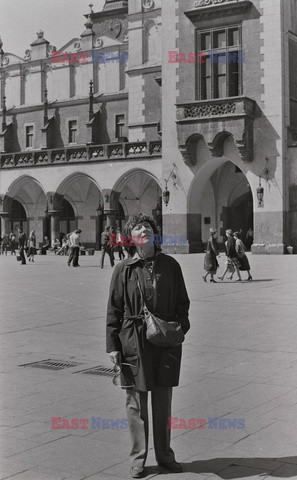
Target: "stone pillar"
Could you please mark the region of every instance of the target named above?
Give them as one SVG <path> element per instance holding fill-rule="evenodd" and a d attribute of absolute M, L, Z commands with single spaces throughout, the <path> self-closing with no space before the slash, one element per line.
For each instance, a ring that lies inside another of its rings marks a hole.
<path fill-rule="evenodd" d="M 105 209 L 104 212 L 106 216 L 107 222 L 107 226 L 109 226 L 115 229 L 117 228 L 116 219 L 116 213 L 117 213 L 115 209 Z"/>
<path fill-rule="evenodd" d="M 2 212 L 0 216 L 1 216 L 1 233 L 2 237 L 5 235 L 9 235 L 10 231 L 10 225 L 9 227 L 10 220 L 10 216 L 8 212 Z"/>
<path fill-rule="evenodd" d="M 55 211 L 50 211 L 48 212 L 51 218 L 51 243 L 58 235 L 59 237 L 60 228 L 59 215 L 60 213 L 61 212 L 53 210 Z"/>

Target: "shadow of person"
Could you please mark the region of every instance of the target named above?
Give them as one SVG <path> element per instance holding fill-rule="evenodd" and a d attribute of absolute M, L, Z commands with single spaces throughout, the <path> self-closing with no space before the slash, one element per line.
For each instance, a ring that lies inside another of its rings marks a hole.
<path fill-rule="evenodd" d="M 238 479 L 247 477 L 251 477 L 255 478 L 257 476 L 261 477 L 269 475 L 269 478 L 297 478 L 297 457 L 265 458 L 249 458 L 219 458 L 200 461 L 194 461 L 190 463 L 182 463 L 184 471 L 199 474 L 215 474 L 219 478 L 227 480 L 228 479 Z"/>

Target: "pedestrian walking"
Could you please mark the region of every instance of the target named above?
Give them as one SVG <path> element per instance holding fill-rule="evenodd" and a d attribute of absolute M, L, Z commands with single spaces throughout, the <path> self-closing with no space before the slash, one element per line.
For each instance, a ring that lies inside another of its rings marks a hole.
<path fill-rule="evenodd" d="M 12 255 L 16 255 L 16 250 L 15 252 L 16 246 L 16 236 L 13 230 L 11 230 L 9 237 L 10 242 L 11 254 Z"/>
<path fill-rule="evenodd" d="M 110 226 L 106 226 L 104 231 L 102 232 L 101 239 L 101 247 L 102 251 L 101 256 L 101 268 L 105 267 L 104 266 L 104 260 L 106 252 L 109 255 L 111 267 L 115 266 L 114 265 L 114 258 L 113 253 L 111 249 L 110 240 L 111 228 Z"/>
<path fill-rule="evenodd" d="M 126 405 L 128 422 L 132 444 L 130 473 L 133 478 L 143 477 L 148 450 L 148 392 L 151 392 L 152 414 L 155 456 L 157 463 L 171 473 L 182 473 L 182 467 L 175 459 L 175 455 L 170 445 L 170 435 L 169 420 L 171 416 L 172 388 L 178 386 L 182 351 L 181 345 L 166 348 L 157 346 L 149 342 L 146 337 L 146 326 L 143 315 L 145 306 L 154 314 L 166 321 L 178 321 L 185 335 L 190 328 L 188 313 L 190 303 L 188 297 L 180 265 L 175 259 L 162 253 L 160 248 L 150 241 L 150 237 L 159 232 L 152 217 L 141 214 L 128 220 L 124 230 L 126 238 L 133 237 L 136 241 L 134 246 L 125 247 L 130 257 L 118 264 L 111 279 L 107 316 L 107 328 L 106 332 L 107 350 L 115 366 L 115 371 L 122 376 L 122 387 L 126 389 Z"/>
<path fill-rule="evenodd" d="M 240 265 L 239 270 L 242 271 L 247 271 L 248 275 L 247 281 L 252 281 L 252 277 L 250 271 L 250 266 L 249 261 L 245 253 L 245 248 L 240 236 L 239 232 L 234 232 L 234 236 L 236 245 L 235 245 L 237 256 L 238 254 Z"/>
<path fill-rule="evenodd" d="M 9 239 L 8 235 L 4 234 L 2 238 L 1 250 L 2 254 L 3 255 L 7 255 L 7 252 L 9 243 Z"/>
<path fill-rule="evenodd" d="M 41 253 L 42 255 L 46 255 L 47 251 L 50 247 L 50 242 L 48 236 L 45 236 L 44 239 L 44 243 L 41 248 Z"/>
<path fill-rule="evenodd" d="M 216 237 L 217 239 L 217 232 L 214 228 L 210 228 L 210 236 L 208 240 L 207 245 L 206 254 L 204 260 L 204 268 L 207 273 L 202 277 L 205 282 L 207 282 L 207 276 L 209 275 L 211 276 L 210 283 L 218 283 L 214 279 L 214 275 L 215 275 L 219 266 L 217 259 L 219 255 L 218 247 Z"/>
<path fill-rule="evenodd" d="M 231 260 L 237 273 L 238 277 L 236 281 L 241 281 L 241 277 L 239 269 L 240 268 L 240 264 L 238 255 L 236 251 L 236 243 L 231 229 L 227 229 L 226 232 L 227 239 L 226 244 L 226 254 L 229 260 Z"/>
<path fill-rule="evenodd" d="M 25 251 L 27 248 L 27 236 L 23 230 L 21 226 L 19 229 L 19 254 L 21 258 L 21 265 L 25 265 L 26 263 L 25 255 Z"/>
<path fill-rule="evenodd" d="M 29 238 L 29 261 L 32 261 L 34 264 L 34 256 L 36 252 L 36 237 L 35 232 L 33 229 L 30 233 Z"/>
<path fill-rule="evenodd" d="M 79 228 L 69 235 L 69 250 L 70 254 L 68 260 L 68 266 L 70 266 L 72 261 L 73 267 L 77 267 L 81 266 L 78 263 L 79 258 L 80 242 L 80 237 L 81 231 Z"/>
<path fill-rule="evenodd" d="M 121 230 L 118 228 L 116 232 L 116 245 L 118 249 L 119 260 L 125 259 L 125 257 L 122 244 L 123 244 L 122 239 Z"/>

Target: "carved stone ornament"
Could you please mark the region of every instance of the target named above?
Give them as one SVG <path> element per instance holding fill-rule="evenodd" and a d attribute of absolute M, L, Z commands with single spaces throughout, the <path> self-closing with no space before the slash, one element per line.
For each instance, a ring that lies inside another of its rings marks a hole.
<path fill-rule="evenodd" d="M 49 45 L 47 47 L 47 55 L 48 57 L 52 55 L 52 52 L 57 50 L 56 47 L 57 46 Z"/>
<path fill-rule="evenodd" d="M 7 66 L 9 63 L 10 62 L 9 57 L 5 56 L 3 59 L 3 66 Z"/>
<path fill-rule="evenodd" d="M 103 39 L 101 39 L 103 38 L 98 36 L 94 41 L 94 46 L 95 48 L 99 48 L 103 47 L 104 43 Z"/>
<path fill-rule="evenodd" d="M 236 102 L 228 102 L 223 104 L 217 103 L 219 104 L 207 104 L 195 106 L 188 107 L 184 109 L 184 117 L 188 118 L 195 117 L 193 118 L 199 117 L 220 116 L 228 114 L 234 114 L 236 110 Z"/>
<path fill-rule="evenodd" d="M 74 48 L 76 52 L 77 51 L 81 50 L 81 43 L 80 41 L 76 41 L 74 44 Z"/>
<path fill-rule="evenodd" d="M 195 0 L 194 3 L 194 8 L 200 8 L 198 7 L 208 6 L 225 3 L 231 3 L 229 2 L 235 3 L 239 1 L 237 0 Z"/>
<path fill-rule="evenodd" d="M 142 5 L 143 5 L 143 9 L 144 11 L 148 11 L 152 9 L 154 6 L 154 0 L 143 0 Z"/>
<path fill-rule="evenodd" d="M 25 51 L 24 60 L 29 61 L 27 60 L 31 60 L 31 55 L 32 51 L 29 49 L 28 49 Z"/>
<path fill-rule="evenodd" d="M 117 38 L 121 34 L 122 28 L 122 23 L 120 19 L 110 19 L 101 23 L 100 27 L 99 28 L 99 36 L 108 36 L 113 38 Z"/>

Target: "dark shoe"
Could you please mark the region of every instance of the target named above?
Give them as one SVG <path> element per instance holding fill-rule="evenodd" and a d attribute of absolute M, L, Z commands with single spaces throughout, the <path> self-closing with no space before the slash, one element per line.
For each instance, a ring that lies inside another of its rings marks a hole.
<path fill-rule="evenodd" d="M 235 282 L 239 282 L 242 281 L 241 278 L 237 278 L 239 279 L 235 280 Z"/>
<path fill-rule="evenodd" d="M 219 276 L 218 279 L 222 281 L 224 280 L 224 277 L 223 276 Z"/>
<path fill-rule="evenodd" d="M 132 478 L 142 478 L 144 475 L 144 467 L 139 467 L 135 466 L 130 468 L 130 474 Z"/>
<path fill-rule="evenodd" d="M 203 282 L 207 282 L 206 276 L 202 276 L 202 279 L 205 281 Z"/>
<path fill-rule="evenodd" d="M 247 279 L 247 281 L 252 281 L 252 276 L 249 276 Z"/>
<path fill-rule="evenodd" d="M 183 472 L 183 468 L 182 468 L 181 464 L 175 461 L 173 461 L 173 462 L 165 464 L 159 464 L 159 466 L 160 466 L 167 469 L 168 470 L 172 473 L 179 473 Z"/>
<path fill-rule="evenodd" d="M 210 283 L 218 283 L 213 279 L 212 280 L 211 278 Z"/>

